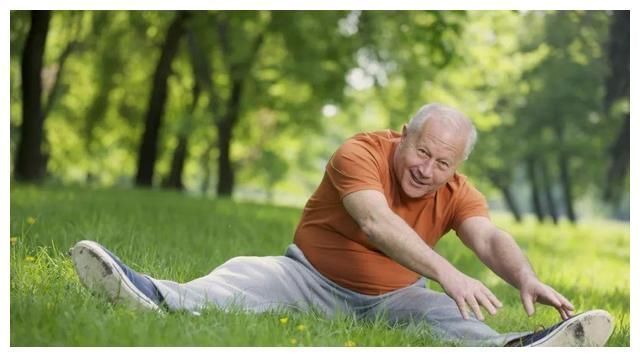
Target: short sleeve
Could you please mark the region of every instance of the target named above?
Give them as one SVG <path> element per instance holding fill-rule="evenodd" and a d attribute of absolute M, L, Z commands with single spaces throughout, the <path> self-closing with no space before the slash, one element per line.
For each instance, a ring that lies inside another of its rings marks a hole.
<path fill-rule="evenodd" d="M 347 195 L 354 192 L 367 189 L 377 190 L 384 193 L 381 178 L 380 155 L 370 144 L 362 142 L 352 138 L 346 141 L 334 154 L 329 161 L 326 168 L 326 173 L 330 181 L 338 192 L 341 200 Z"/>
<path fill-rule="evenodd" d="M 485 197 L 474 187 L 467 181 L 465 181 L 456 196 L 456 203 L 454 206 L 454 210 L 452 214 L 451 224 L 451 228 L 456 231 L 465 219 L 476 216 L 480 216 L 489 218 L 489 212 L 487 203 Z"/>

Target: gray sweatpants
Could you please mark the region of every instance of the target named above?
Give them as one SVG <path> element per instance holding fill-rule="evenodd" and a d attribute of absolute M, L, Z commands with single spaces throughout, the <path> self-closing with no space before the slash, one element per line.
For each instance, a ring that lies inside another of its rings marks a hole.
<path fill-rule="evenodd" d="M 286 309 L 305 311 L 313 309 L 330 317 L 339 312 L 355 316 L 361 319 L 374 319 L 379 316 L 385 316 L 391 324 L 405 324 L 425 322 L 429 327 L 428 333 L 437 338 L 467 345 L 501 346 L 510 340 L 521 336 L 529 332 L 500 334 L 472 316 L 467 321 L 462 318 L 455 302 L 445 294 L 425 288 L 426 281 L 423 277 L 410 286 L 377 296 L 365 295 L 340 286 L 326 278 L 313 267 L 295 244 L 290 244 L 284 256 L 252 257 L 237 257 L 229 260 L 205 276 L 186 283 L 151 278 L 163 296 L 170 310 L 198 311 L 211 304 L 221 309 L 240 308 L 246 311 L 257 312 Z"/>

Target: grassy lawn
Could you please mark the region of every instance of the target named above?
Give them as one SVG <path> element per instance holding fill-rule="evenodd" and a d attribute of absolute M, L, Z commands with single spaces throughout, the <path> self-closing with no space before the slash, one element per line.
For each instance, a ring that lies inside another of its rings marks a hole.
<path fill-rule="evenodd" d="M 10 308 L 10 346 L 350 346 L 441 346 L 445 344 L 425 336 L 422 329 L 390 327 L 381 321 L 362 323 L 344 315 L 331 320 L 312 314 L 277 312 L 260 314 L 226 313 L 211 309 L 198 316 L 182 313 L 172 313 L 162 316 L 149 312 L 133 312 L 110 304 L 93 296 L 80 284 L 66 251 L 77 241 L 87 239 L 98 241 L 114 252 L 133 268 L 158 278 L 185 281 L 204 275 L 228 259 L 240 255 L 281 255 L 291 241 L 301 210 L 296 209 L 191 197 L 178 193 L 134 190 L 15 186 L 11 188 Z M 599 308 L 608 310 L 617 322 L 608 346 L 630 346 L 629 318 L 630 304 L 629 225 L 606 221 L 589 221 L 573 227 L 565 222 L 559 226 L 528 221 L 517 225 L 507 217 L 495 216 L 497 224 L 514 235 L 527 254 L 540 278 L 568 297 L 579 312 Z M 499 279 L 479 262 L 453 235 L 449 233 L 438 246 L 438 251 L 464 272 L 483 281 L 502 301 L 504 306 L 498 314 L 487 319 L 487 323 L 500 332 L 532 330 L 541 325 L 548 326 L 558 321 L 558 314 L 551 308 L 538 305 L 536 314 L 528 319 L 520 303 L 518 292 Z"/>

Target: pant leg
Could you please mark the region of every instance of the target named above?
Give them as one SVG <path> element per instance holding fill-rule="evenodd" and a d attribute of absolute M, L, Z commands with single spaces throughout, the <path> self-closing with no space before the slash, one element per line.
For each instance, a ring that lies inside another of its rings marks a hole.
<path fill-rule="evenodd" d="M 150 277 L 163 296 L 170 310 L 180 310 L 197 311 L 210 304 L 222 309 L 239 308 L 246 311 L 257 312 L 279 309 L 291 309 L 305 311 L 313 309 L 328 315 L 345 306 L 315 274 L 298 261 L 286 256 L 272 256 L 268 257 L 237 257 L 229 260 L 205 276 L 186 283 L 155 279 Z"/>
<path fill-rule="evenodd" d="M 392 324 L 405 324 L 425 322 L 428 326 L 430 334 L 434 337 L 464 345 L 485 346 L 502 346 L 507 342 L 528 333 L 524 332 L 500 334 L 483 322 L 479 320 L 471 313 L 468 320 L 463 319 L 454 300 L 447 295 L 427 288 L 422 284 L 415 284 L 409 287 L 390 293 L 381 296 L 379 302 L 368 313 L 369 318 L 383 313 Z"/>

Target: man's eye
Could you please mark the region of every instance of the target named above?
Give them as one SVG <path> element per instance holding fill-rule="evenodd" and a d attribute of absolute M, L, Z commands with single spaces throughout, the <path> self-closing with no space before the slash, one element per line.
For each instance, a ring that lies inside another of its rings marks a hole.
<path fill-rule="evenodd" d="M 439 162 L 440 166 L 444 168 L 448 168 L 449 166 L 449 164 L 445 162 Z"/>

